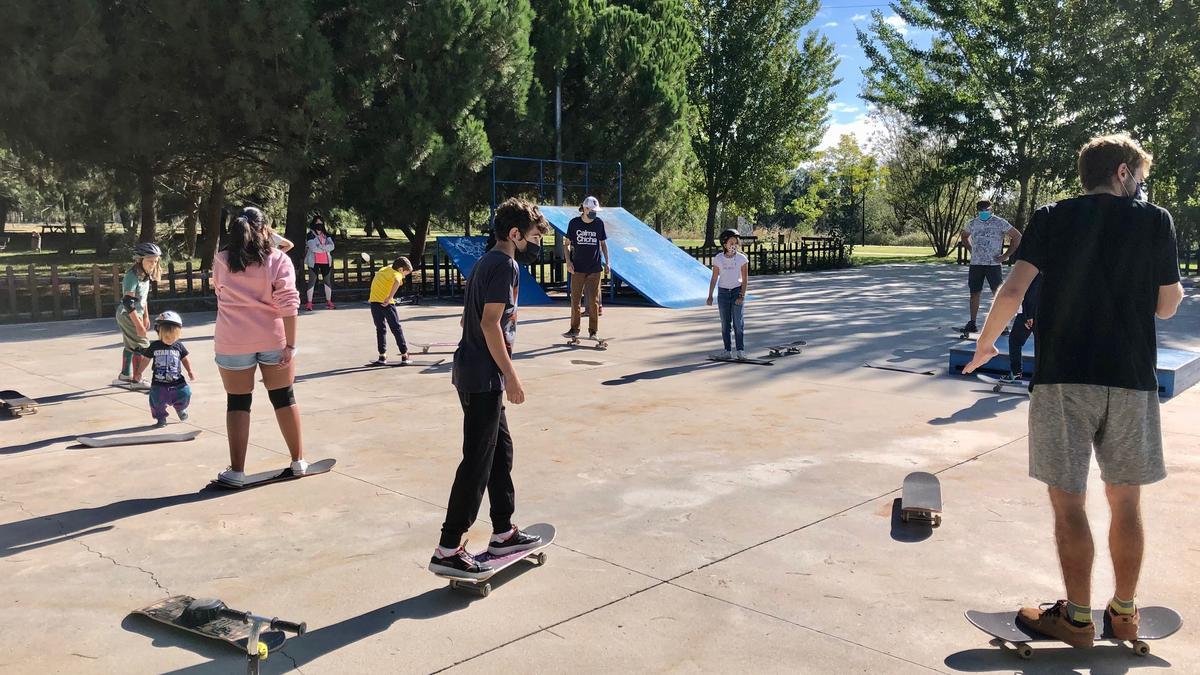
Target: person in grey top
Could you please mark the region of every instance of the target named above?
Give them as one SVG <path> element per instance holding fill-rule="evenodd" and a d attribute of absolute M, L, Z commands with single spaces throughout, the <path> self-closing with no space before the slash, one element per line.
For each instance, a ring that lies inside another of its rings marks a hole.
<path fill-rule="evenodd" d="M 1002 282 L 1001 266 L 1016 252 L 1021 240 L 1021 233 L 1006 220 L 993 214 L 990 201 L 982 200 L 977 203 L 978 215 L 965 226 L 960 235 L 962 244 L 971 255 L 968 282 L 970 294 L 970 321 L 961 329 L 965 332 L 978 332 L 977 316 L 980 305 L 983 284 L 986 278 L 993 297 Z M 1006 253 L 1004 247 L 1006 237 L 1010 242 Z"/>

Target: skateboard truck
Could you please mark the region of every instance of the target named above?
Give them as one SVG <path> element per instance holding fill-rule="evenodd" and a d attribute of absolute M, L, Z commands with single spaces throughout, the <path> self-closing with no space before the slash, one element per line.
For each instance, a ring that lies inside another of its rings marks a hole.
<path fill-rule="evenodd" d="M 264 629 L 290 632 L 298 636 L 306 633 L 306 623 L 286 621 L 275 617 L 267 617 L 256 615 L 248 611 L 240 611 L 229 608 L 220 600 L 206 599 L 198 599 L 189 604 L 180 617 L 180 623 L 188 627 L 199 626 L 219 618 L 229 619 L 250 625 L 251 629 L 246 643 L 247 671 L 250 675 L 259 675 L 259 662 L 268 658 L 269 652 L 266 644 L 261 642 L 259 638 Z"/>

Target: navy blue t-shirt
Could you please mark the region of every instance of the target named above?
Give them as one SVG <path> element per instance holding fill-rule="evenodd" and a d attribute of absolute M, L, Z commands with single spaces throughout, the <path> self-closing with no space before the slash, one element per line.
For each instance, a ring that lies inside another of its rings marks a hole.
<path fill-rule="evenodd" d="M 475 393 L 504 390 L 505 385 L 502 373 L 490 353 L 481 324 L 484 306 L 493 303 L 503 303 L 505 307 L 500 322 L 508 351 L 512 353 L 516 328 L 514 317 L 517 308 L 519 269 L 514 259 L 503 252 L 494 249 L 485 253 L 474 266 L 467 281 L 464 302 L 462 337 L 454 356 L 452 382 L 462 393 Z"/>
<path fill-rule="evenodd" d="M 180 340 L 168 345 L 160 340 L 154 340 L 147 348 L 136 350 L 139 354 L 152 360 L 152 381 L 154 385 L 167 386 L 177 386 L 186 384 L 183 374 L 182 359 L 188 356 L 188 351 Z"/>
<path fill-rule="evenodd" d="M 575 272 L 585 274 L 602 272 L 603 267 L 600 246 L 600 242 L 606 240 L 605 226 L 602 219 L 596 218 L 589 223 L 585 222 L 581 217 L 575 217 L 568 223 L 567 236 L 572 245 L 572 262 Z"/>

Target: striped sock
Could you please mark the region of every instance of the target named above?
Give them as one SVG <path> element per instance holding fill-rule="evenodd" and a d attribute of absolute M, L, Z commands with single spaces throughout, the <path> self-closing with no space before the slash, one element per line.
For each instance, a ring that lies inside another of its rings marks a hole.
<path fill-rule="evenodd" d="M 1134 600 L 1126 601 L 1121 600 L 1114 596 L 1110 601 L 1109 606 L 1115 614 L 1132 615 L 1136 609 L 1136 597 Z"/>
<path fill-rule="evenodd" d="M 1070 620 L 1078 625 L 1090 624 L 1092 622 L 1091 607 L 1077 605 L 1068 601 L 1067 606 L 1067 615 Z"/>

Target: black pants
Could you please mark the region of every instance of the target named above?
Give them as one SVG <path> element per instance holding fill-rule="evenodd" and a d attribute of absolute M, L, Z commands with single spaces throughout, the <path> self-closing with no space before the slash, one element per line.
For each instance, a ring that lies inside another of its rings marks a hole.
<path fill-rule="evenodd" d="M 407 344 L 398 317 L 395 305 L 388 305 L 372 302 L 370 305 L 373 321 L 376 329 L 378 353 L 382 354 L 386 353 L 386 333 L 385 324 L 391 331 L 397 343 L 400 354 L 408 353 Z"/>
<path fill-rule="evenodd" d="M 1009 336 L 1008 347 L 1010 358 L 1010 373 L 1021 374 L 1023 369 L 1022 350 L 1032 332 L 1030 329 L 1026 328 L 1026 321 L 1031 318 L 1022 313 L 1017 313 Z"/>
<path fill-rule="evenodd" d="M 505 416 L 502 392 L 467 393 L 459 392 L 460 402 L 464 412 L 463 435 L 463 458 L 458 467 L 450 494 L 446 519 L 442 528 L 440 545 L 445 548 L 456 548 L 461 545 L 463 536 L 476 520 L 486 487 L 490 501 L 490 516 L 495 534 L 511 530 L 511 518 L 515 510 L 515 491 L 511 476 L 513 460 L 513 446 Z"/>

